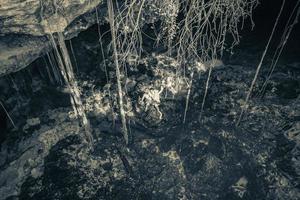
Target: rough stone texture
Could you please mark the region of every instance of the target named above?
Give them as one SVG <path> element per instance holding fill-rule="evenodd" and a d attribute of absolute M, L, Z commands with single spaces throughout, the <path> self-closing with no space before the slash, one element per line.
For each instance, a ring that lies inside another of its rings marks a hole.
<path fill-rule="evenodd" d="M 28 86 L 27 92 L 22 94 L 15 92 L 24 90 L 13 88 L 1 95 L 10 99 L 4 101 L 8 108 L 14 108 L 11 116 L 20 130 L 10 131 L 0 150 L 0 199 L 29 199 L 33 200 L 78 199 L 102 200 L 113 199 L 189 199 L 193 200 L 230 199 L 296 199 L 299 195 L 299 157 L 299 118 L 300 114 L 299 99 L 299 90 L 289 89 L 291 84 L 300 79 L 299 70 L 291 76 L 283 65 L 279 65 L 274 74 L 263 100 L 253 99 L 249 102 L 249 111 L 238 128 L 234 126 L 255 71 L 252 66 L 228 65 L 215 68 L 213 73 L 202 120 L 198 118 L 208 72 L 199 77 L 196 73 L 192 90 L 186 124 L 182 126 L 182 106 L 185 100 L 171 96 L 172 84 L 167 84 L 168 95 L 161 94 L 159 108 L 163 115 L 163 120 L 158 124 L 150 124 L 156 117 L 157 110 L 149 110 L 147 115 L 140 115 L 137 109 L 146 110 L 137 101 L 147 91 L 139 89 L 139 85 L 156 89 L 161 76 L 174 78 L 175 72 L 172 59 L 166 56 L 160 55 L 142 59 L 137 70 L 143 70 L 146 75 L 141 78 L 141 71 L 135 72 L 133 66 L 128 64 L 127 86 L 129 102 L 132 106 L 124 106 L 127 116 L 130 121 L 133 141 L 129 148 L 125 147 L 120 129 L 120 120 L 115 121 L 116 129 L 113 128 L 113 123 L 109 101 L 117 94 L 115 89 L 111 87 L 111 97 L 105 91 L 106 75 L 93 65 L 93 51 L 81 50 L 78 63 L 85 62 L 93 67 L 86 73 L 80 71 L 78 78 L 78 85 L 82 92 L 82 98 L 94 135 L 94 152 L 89 152 L 86 145 L 76 132 L 78 127 L 71 109 L 71 104 L 64 88 L 57 89 L 42 73 L 32 73 L 31 81 L 23 82 L 24 75 L 20 70 L 14 78 L 19 86 Z M 261 87 L 267 69 L 258 78 L 256 89 Z M 94 44 L 97 38 L 90 34 L 85 45 Z M 27 67 L 32 72 L 37 68 Z M 118 100 L 112 100 L 112 105 Z M 18 107 L 18 100 L 22 106 Z"/>
<path fill-rule="evenodd" d="M 53 1 L 48 0 L 44 1 L 34 0 L 28 0 L 24 1 L 18 0 L 0 0 L 0 76 L 17 71 L 25 67 L 49 49 L 49 44 L 46 37 L 47 34 L 58 32 L 65 32 L 66 37 L 70 38 L 76 36 L 80 32 L 87 29 L 90 25 L 95 24 L 96 20 L 94 9 L 98 6 L 98 12 L 103 16 L 103 10 L 101 5 L 102 0 L 59 0 Z"/>
<path fill-rule="evenodd" d="M 49 33 L 59 32 L 63 32 L 68 25 L 76 18 L 81 15 L 95 8 L 103 0 L 46 0 L 42 1 L 38 0 L 27 0 L 23 1 L 19 0 L 0 0 L 0 24 L 1 28 L 0 33 L 2 34 L 15 33 L 30 34 L 31 35 L 42 36 Z"/>
<path fill-rule="evenodd" d="M 34 60 L 39 57 L 41 53 L 47 51 L 50 47 L 46 37 L 36 37 L 28 35 L 22 35 L 10 34 L 0 38 L 0 76 L 19 70 L 24 67 L 28 65 Z"/>
<path fill-rule="evenodd" d="M 36 177 L 38 177 L 42 174 L 43 168 L 44 157 L 48 155 L 49 151 L 57 142 L 66 137 L 70 135 L 76 135 L 78 131 L 78 124 L 76 120 L 74 120 L 67 122 L 66 121 L 69 117 L 67 113 L 61 113 L 62 110 L 66 111 L 66 109 L 62 109 L 49 112 L 50 119 L 53 118 L 56 125 L 54 129 L 46 126 L 33 133 L 32 137 L 23 140 L 22 142 L 15 146 L 17 152 L 12 152 L 9 144 L 5 144 L 3 149 L 0 153 L 0 195 L 0 199 L 6 199 L 7 197 L 17 195 L 19 192 L 21 184 L 26 178 L 30 174 Z M 30 127 L 29 122 L 23 129 L 35 128 L 39 125 L 34 125 Z"/>

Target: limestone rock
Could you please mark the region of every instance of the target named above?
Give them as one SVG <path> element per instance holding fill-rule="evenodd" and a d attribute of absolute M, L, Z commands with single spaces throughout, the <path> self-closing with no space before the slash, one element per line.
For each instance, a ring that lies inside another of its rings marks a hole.
<path fill-rule="evenodd" d="M 5 36 L 0 37 L 0 76 L 13 72 L 20 70 L 28 65 L 36 59 L 44 52 L 49 50 L 50 46 L 48 42 L 46 37 L 36 37 L 28 35 L 22 35 L 10 34 Z"/>
<path fill-rule="evenodd" d="M 101 0 L 42 0 L 44 1 L 36 0 L 24 0 L 26 1 L 18 0 L 0 0 L 0 34 L 16 33 L 21 34 L 28 34 L 38 36 L 42 36 L 48 33 L 63 32 L 68 25 L 76 18 L 95 8 L 99 4 L 103 1 Z"/>
<path fill-rule="evenodd" d="M 17 71 L 25 67 L 46 52 L 50 50 L 50 46 L 47 38 L 47 34 L 58 32 L 64 32 L 67 38 L 71 38 L 75 36 L 83 30 L 85 30 L 90 26 L 96 22 L 95 8 L 97 8 L 100 18 L 105 14 L 105 8 L 102 3 L 102 0 L 27 0 L 0 0 L 0 76 Z"/>

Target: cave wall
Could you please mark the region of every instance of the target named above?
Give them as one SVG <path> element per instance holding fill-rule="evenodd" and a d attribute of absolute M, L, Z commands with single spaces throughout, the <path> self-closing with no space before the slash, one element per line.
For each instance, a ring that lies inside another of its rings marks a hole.
<path fill-rule="evenodd" d="M 97 8 L 100 16 L 105 15 L 105 6 L 102 0 L 24 0 L 0 0 L 0 76 L 15 72 L 25 67 L 46 52 L 50 50 L 50 45 L 47 38 L 48 34 L 59 32 L 63 32 L 67 38 L 71 38 L 75 36 L 80 32 L 87 29 L 90 26 L 96 22 L 95 8 Z"/>

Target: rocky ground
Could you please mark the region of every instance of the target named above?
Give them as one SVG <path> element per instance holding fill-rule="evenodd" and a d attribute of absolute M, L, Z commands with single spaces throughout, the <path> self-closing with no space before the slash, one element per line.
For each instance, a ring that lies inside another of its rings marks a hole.
<path fill-rule="evenodd" d="M 189 87 L 189 79 L 175 74 L 177 65 L 175 60 L 161 53 L 148 56 L 140 60 L 133 59 L 127 63 L 127 74 L 123 77 L 126 87 L 125 109 L 131 134 L 131 144 L 126 148 L 120 130 L 120 126 L 113 71 L 109 70 L 108 76 L 112 78 L 110 83 L 106 83 L 103 63 L 96 59 L 100 47 L 87 40 L 73 42 L 79 68 L 78 82 L 85 108 L 92 127 L 94 139 L 94 150 L 90 151 L 88 144 L 82 138 L 82 130 L 72 111 L 68 93 L 65 88 L 49 78 L 41 58 L 29 67 L 19 72 L 1 79 L 3 99 L 17 127 L 10 130 L 5 136 L 5 141 L 1 144 L 0 161 L 0 199 L 164 199 L 229 199 L 296 199 L 300 196 L 299 182 L 300 114 L 300 67 L 298 62 L 280 63 L 264 93 L 258 93 L 266 77 L 267 66 L 261 74 L 256 85 L 247 113 L 237 128 L 235 125 L 255 71 L 256 62 L 251 53 L 240 55 L 242 59 L 228 59 L 214 68 L 203 114 L 200 119 L 200 113 L 207 72 L 199 71 L 194 76 L 186 122 L 183 125 L 183 118 L 186 94 Z M 287 70 L 286 65 L 294 66 Z"/>

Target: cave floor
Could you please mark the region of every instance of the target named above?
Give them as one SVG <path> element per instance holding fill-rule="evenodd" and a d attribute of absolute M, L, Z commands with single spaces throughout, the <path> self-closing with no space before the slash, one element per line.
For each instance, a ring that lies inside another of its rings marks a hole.
<path fill-rule="evenodd" d="M 195 78 L 191 93 L 189 107 L 185 124 L 182 122 L 186 97 L 180 98 L 161 97 L 159 108 L 164 117 L 159 120 L 157 109 L 150 106 L 149 110 L 137 111 L 138 97 L 140 93 L 128 90 L 133 106 L 131 115 L 128 119 L 128 126 L 132 136 L 130 145 L 125 146 L 120 129 L 120 121 L 111 120 L 102 104 L 96 104 L 104 99 L 95 94 L 103 94 L 104 76 L 95 70 L 85 71 L 78 76 L 78 83 L 91 125 L 94 138 L 94 150 L 90 151 L 87 144 L 82 138 L 82 129 L 72 114 L 69 97 L 62 86 L 53 85 L 43 79 L 43 72 L 33 73 L 30 78 L 31 88 L 25 88 L 29 80 L 18 80 L 23 87 L 15 90 L 7 101 L 7 105 L 14 110 L 13 116 L 20 128 L 10 131 L 7 139 L 1 147 L 0 174 L 0 199 L 147 199 L 222 199 L 226 200 L 243 199 L 297 199 L 300 195 L 300 162 L 299 158 L 300 148 L 300 69 L 300 63 L 292 62 L 281 62 L 275 72 L 264 93 L 258 93 L 266 77 L 267 65 L 257 81 L 248 109 L 239 126 L 235 125 L 254 74 L 257 61 L 251 52 L 241 53 L 233 59 L 228 59 L 223 66 L 213 70 L 203 114 L 200 119 L 201 106 L 207 73 Z M 129 74 L 130 80 L 138 83 L 154 84 L 156 80 L 149 75 L 142 79 L 138 73 Z M 25 74 L 31 74 L 30 70 L 25 69 L 12 77 L 16 80 Z M 77 60 L 92 59 L 84 56 Z M 87 50 L 85 54 L 94 54 Z M 287 71 L 285 65 L 291 65 Z M 169 63 L 168 57 L 163 62 Z"/>

